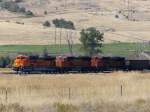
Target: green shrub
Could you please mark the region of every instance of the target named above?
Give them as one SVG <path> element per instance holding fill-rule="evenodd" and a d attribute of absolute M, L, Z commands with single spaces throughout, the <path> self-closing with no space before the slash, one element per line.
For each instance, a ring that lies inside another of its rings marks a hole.
<path fill-rule="evenodd" d="M 10 65 L 12 61 L 9 56 L 5 56 L 7 57 L 0 57 L 0 67 L 4 68 L 10 66 Z"/>

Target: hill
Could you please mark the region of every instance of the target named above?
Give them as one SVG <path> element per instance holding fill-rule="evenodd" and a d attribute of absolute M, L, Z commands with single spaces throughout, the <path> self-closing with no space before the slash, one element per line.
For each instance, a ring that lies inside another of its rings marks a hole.
<path fill-rule="evenodd" d="M 128 3 L 127 1 L 123 0 L 108 0 L 110 1 L 102 0 L 101 1 L 95 0 L 75 0 L 77 1 L 71 0 L 54 0 L 56 1 L 48 0 L 24 0 L 21 2 L 16 3 L 21 7 L 25 7 L 27 11 L 30 10 L 34 13 L 35 17 L 26 17 L 25 15 L 8 11 L 5 9 L 0 10 L 1 17 L 0 18 L 0 45 L 13 44 L 33 44 L 37 45 L 50 44 L 54 44 L 54 38 L 56 33 L 57 41 L 58 43 L 61 34 L 62 38 L 62 43 L 66 43 L 66 39 L 67 35 L 73 38 L 74 43 L 79 43 L 79 33 L 81 29 L 89 27 L 95 27 L 101 31 L 105 33 L 105 43 L 112 42 L 149 42 L 150 38 L 150 13 L 149 11 L 150 1 L 146 0 L 133 0 Z M 52 20 L 58 18 L 63 18 L 67 20 L 71 20 L 75 24 L 76 30 L 57 29 L 55 34 L 55 29 L 53 24 L 49 29 L 42 26 L 42 25 L 47 19 L 52 25 Z M 45 11 L 48 14 L 44 14 Z"/>

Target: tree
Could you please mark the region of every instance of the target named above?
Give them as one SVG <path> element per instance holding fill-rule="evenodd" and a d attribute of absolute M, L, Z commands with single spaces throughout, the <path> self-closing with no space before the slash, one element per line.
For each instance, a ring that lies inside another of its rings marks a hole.
<path fill-rule="evenodd" d="M 0 60 L 0 67 L 5 68 L 6 64 L 6 61 L 4 57 L 1 57 Z"/>
<path fill-rule="evenodd" d="M 55 27 L 60 28 L 72 29 L 73 31 L 75 28 L 74 23 L 72 21 L 68 21 L 64 19 L 55 19 L 52 21 L 55 26 Z"/>
<path fill-rule="evenodd" d="M 11 61 L 10 57 L 8 56 L 4 57 L 0 57 L 0 67 L 4 68 L 10 65 Z"/>
<path fill-rule="evenodd" d="M 20 7 L 18 6 L 19 5 L 12 1 L 5 1 L 7 2 L 2 2 L 1 6 L 3 9 L 7 9 L 9 11 L 13 12 L 17 12 L 18 11 Z"/>
<path fill-rule="evenodd" d="M 87 55 L 93 55 L 97 54 L 101 52 L 101 50 L 103 39 L 104 34 L 99 32 L 98 30 L 95 29 L 97 28 L 91 27 L 87 29 L 83 29 L 80 33 L 81 37 L 80 36 L 80 40 L 82 44 L 82 48 L 85 52 Z"/>

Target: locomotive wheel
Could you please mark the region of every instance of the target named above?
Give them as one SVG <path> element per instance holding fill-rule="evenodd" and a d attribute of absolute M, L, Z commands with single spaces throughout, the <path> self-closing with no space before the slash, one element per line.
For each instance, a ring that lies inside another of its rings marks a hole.
<path fill-rule="evenodd" d="M 32 73 L 28 71 L 27 74 L 31 74 Z"/>
<path fill-rule="evenodd" d="M 19 67 L 18 74 L 21 75 L 22 75 L 23 72 L 21 71 L 24 69 L 20 68 Z"/>
<path fill-rule="evenodd" d="M 61 74 L 65 73 L 64 72 L 62 68 L 59 72 Z"/>
<path fill-rule="evenodd" d="M 24 73 L 21 71 L 19 71 L 19 75 L 22 75 Z"/>

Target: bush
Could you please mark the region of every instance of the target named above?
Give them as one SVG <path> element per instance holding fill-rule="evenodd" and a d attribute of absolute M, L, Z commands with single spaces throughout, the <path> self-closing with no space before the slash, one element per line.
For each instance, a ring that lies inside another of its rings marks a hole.
<path fill-rule="evenodd" d="M 47 11 L 44 11 L 44 14 L 47 15 Z"/>
<path fill-rule="evenodd" d="M 22 1 L 20 0 L 16 0 L 18 1 L 6 1 L 1 3 L 1 8 L 6 9 L 9 11 L 14 12 L 22 13 L 28 16 L 33 16 L 34 15 L 33 12 L 29 10 L 27 12 L 26 9 L 24 7 L 20 7 L 17 3 Z"/>
<path fill-rule="evenodd" d="M 43 26 L 50 27 L 51 26 L 49 21 L 45 21 L 43 24 Z"/>
<path fill-rule="evenodd" d="M 11 63 L 12 62 L 9 56 L 5 56 L 7 57 L 0 57 L 0 67 L 4 68 L 9 66 Z"/>
<path fill-rule="evenodd" d="M 34 16 L 33 12 L 29 10 L 26 12 L 25 11 L 26 16 L 30 16 L 28 17 Z"/>
<path fill-rule="evenodd" d="M 11 1 L 7 2 L 2 2 L 1 7 L 8 10 L 9 11 L 14 12 L 18 12 L 19 8 L 19 6 L 15 3 Z"/>
<path fill-rule="evenodd" d="M 53 25 L 54 23 L 55 27 L 62 28 L 71 29 L 75 29 L 74 24 L 72 21 L 67 21 L 63 19 L 57 19 L 53 20 Z"/>
<path fill-rule="evenodd" d="M 115 18 L 119 18 L 119 15 L 115 15 Z"/>
<path fill-rule="evenodd" d="M 23 7 L 22 7 L 18 9 L 18 12 L 23 13 L 27 12 L 25 11 L 27 10 Z"/>

